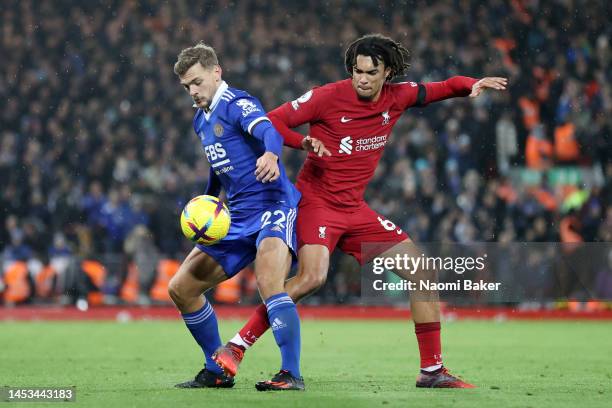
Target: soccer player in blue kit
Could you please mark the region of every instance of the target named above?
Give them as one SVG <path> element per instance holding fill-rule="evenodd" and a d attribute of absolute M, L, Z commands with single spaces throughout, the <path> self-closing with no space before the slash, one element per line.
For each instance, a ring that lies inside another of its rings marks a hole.
<path fill-rule="evenodd" d="M 203 295 L 206 291 L 234 275 L 255 260 L 256 278 L 260 294 L 266 305 L 270 323 L 282 357 L 281 371 L 270 380 L 258 382 L 255 387 L 259 390 L 304 390 L 304 383 L 300 373 L 300 323 L 295 304 L 284 290 L 284 283 L 296 252 L 295 222 L 300 194 L 286 176 L 284 168 L 279 162 L 283 141 L 267 117 L 259 101 L 244 91 L 229 87 L 221 77 L 222 71 L 213 48 L 201 42 L 196 45 L 182 50 L 174 67 L 174 71 L 198 108 L 193 121 L 194 130 L 200 138 L 210 165 L 210 176 L 206 194 L 218 196 L 221 186 L 225 189 L 231 213 L 231 224 L 228 235 L 222 241 L 210 246 L 197 245 L 186 258 L 169 284 L 169 294 L 181 313 L 187 327 L 205 354 L 205 366 L 193 380 L 175 385 L 180 388 L 233 387 L 234 381 L 212 359 L 213 352 L 222 345 L 214 310 Z"/>

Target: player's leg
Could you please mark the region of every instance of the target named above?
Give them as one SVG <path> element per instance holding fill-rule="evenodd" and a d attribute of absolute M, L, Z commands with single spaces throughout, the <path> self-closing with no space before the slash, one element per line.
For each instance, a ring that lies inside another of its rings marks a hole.
<path fill-rule="evenodd" d="M 282 239 L 275 237 L 268 237 L 262 239 L 258 247 L 255 262 L 255 275 L 258 289 L 263 300 L 285 292 L 284 283 L 291 266 L 292 258 L 289 248 Z"/>
<path fill-rule="evenodd" d="M 417 386 L 424 387 L 469 388 L 473 386 L 464 382 L 448 373 L 442 364 L 440 332 L 440 317 L 439 296 L 437 291 L 420 290 L 412 293 L 410 297 L 411 310 L 415 327 L 415 331 L 419 347 L 421 372 L 417 380 Z M 351 229 L 339 243 L 339 247 L 344 251 L 356 257 L 360 264 L 365 263 L 378 256 L 394 258 L 398 254 L 403 256 L 408 251 L 412 251 L 412 256 L 419 257 L 421 253 L 404 232 L 392 222 L 386 219 L 365 205 L 356 217 Z M 402 270 L 394 270 L 400 277 L 410 280 L 432 279 L 431 275 L 425 277 L 426 271 L 418 270 L 414 275 Z M 368 243 L 367 253 L 362 252 L 364 243 Z"/>
<path fill-rule="evenodd" d="M 258 382 L 256 386 L 258 390 L 304 390 L 304 384 L 300 372 L 300 349 L 301 343 L 299 318 L 295 304 L 285 291 L 284 284 L 291 265 L 292 255 L 283 239 L 276 237 L 266 237 L 260 242 L 255 263 L 255 273 L 260 294 L 266 306 L 269 323 L 272 328 L 273 334 L 281 353 L 281 370 L 271 381 Z"/>
<path fill-rule="evenodd" d="M 420 289 L 419 281 L 436 279 L 435 276 L 428 275 L 422 268 L 415 271 L 397 270 L 393 270 L 394 273 L 403 278 L 417 283 L 416 289 L 411 291 L 410 300 L 412 317 L 415 325 L 415 331 L 418 341 L 421 359 L 421 370 L 432 372 L 442 367 L 441 347 L 440 336 L 440 316 L 439 295 L 437 290 L 432 290 Z M 422 252 L 407 236 L 402 242 L 388 250 L 379 256 L 392 259 L 397 255 L 404 256 L 405 254 L 411 257 L 417 258 L 421 256 Z"/>
<path fill-rule="evenodd" d="M 298 270 L 297 275 L 285 282 L 285 290 L 294 303 L 314 292 L 325 283 L 329 264 L 329 249 L 322 245 L 305 245 L 298 251 Z M 270 326 L 267 306 L 265 302 L 257 306 L 257 307 L 245 325 L 230 340 L 227 344 L 219 349 L 214 357 L 218 364 L 222 366 L 227 374 L 233 376 L 237 374 L 238 368 L 244 356 L 245 351 L 249 348 L 267 331 Z"/>
<path fill-rule="evenodd" d="M 329 249 L 323 245 L 303 245 L 298 252 L 298 270 L 295 277 L 290 279 L 285 282 L 285 290 L 295 303 L 315 292 L 324 285 L 328 272 L 330 253 Z M 253 345 L 265 332 L 269 328 L 267 310 L 265 304 L 261 304 L 255 310 L 253 314 L 242 329 L 230 340 L 230 342 L 241 347 L 244 351 Z"/>
<path fill-rule="evenodd" d="M 438 290 L 420 289 L 419 281 L 426 280 L 436 280 L 437 276 L 433 275 L 431 271 L 427 271 L 422 268 L 415 271 L 396 270 L 392 272 L 403 278 L 417 283 L 416 290 L 410 292 L 410 308 L 414 322 L 414 329 L 419 347 L 419 352 L 421 359 L 421 369 L 416 382 L 416 387 L 427 388 L 474 388 L 474 386 L 449 373 L 442 361 L 442 344 L 440 338 L 441 327 L 440 322 L 440 302 Z M 406 254 L 411 257 L 418 258 L 423 252 L 408 238 L 398 245 L 385 252 L 380 256 L 393 258 L 398 254 L 402 256 Z"/>
<path fill-rule="evenodd" d="M 285 289 L 288 294 L 295 303 L 319 289 L 325 282 L 328 271 L 330 254 L 344 230 L 346 213 L 337 212 L 324 207 L 316 206 L 300 203 L 299 211 L 296 224 L 296 230 L 300 240 L 300 248 L 298 254 L 298 270 L 296 276 L 286 282 Z M 220 360 L 216 360 L 226 369 L 227 374 L 235 375 L 246 350 L 250 347 L 270 328 L 266 304 L 260 304 L 243 327 L 219 352 Z"/>
<path fill-rule="evenodd" d="M 297 303 L 302 299 L 318 291 L 326 282 L 329 267 L 330 251 L 327 246 L 319 244 L 306 244 L 301 247 L 298 252 L 298 270 L 295 277 L 288 280 L 285 284 L 285 288 L 290 297 Z"/>
<path fill-rule="evenodd" d="M 411 292 L 410 299 L 411 310 L 420 354 L 420 371 L 416 383 L 416 387 L 433 388 L 474 388 L 474 386 L 449 373 L 447 369 L 443 366 L 441 341 L 440 306 L 438 291 L 421 289 L 418 283 L 423 280 L 436 280 L 437 276 L 432 276 L 431 272 L 423 269 L 418 269 L 413 273 L 403 270 L 393 270 L 397 275 L 403 278 L 417 283 L 416 290 Z M 406 254 L 411 257 L 419 258 L 423 252 L 408 238 L 403 242 L 387 251 L 381 256 L 394 258 L 398 254 L 402 256 Z"/>
<path fill-rule="evenodd" d="M 397 270 L 393 270 L 394 273 L 403 278 L 417 283 L 416 289 L 412 291 L 409 299 L 410 303 L 412 316 L 415 326 L 415 331 L 419 347 L 421 364 L 420 365 L 422 371 L 429 372 L 434 372 L 442 367 L 441 343 L 440 338 L 440 312 L 439 295 L 437 290 L 432 290 L 420 289 L 419 281 L 426 280 L 433 280 L 437 278 L 428 274 L 422 268 L 415 271 Z M 385 252 L 379 256 L 393 258 L 397 255 L 403 256 L 406 254 L 411 257 L 419 258 L 422 253 L 414 243 L 407 237 L 404 241 Z"/>
<path fill-rule="evenodd" d="M 212 307 L 202 294 L 228 278 L 221 267 L 211 256 L 195 247 L 182 263 L 178 271 L 170 281 L 168 289 L 170 296 L 180 312 L 187 327 L 197 343 L 202 349 L 205 356 L 205 367 L 196 375 L 195 379 L 175 385 L 180 388 L 229 387 L 234 385 L 233 379 L 225 375 L 222 370 L 212 359 L 212 354 L 221 344 L 216 316 Z"/>

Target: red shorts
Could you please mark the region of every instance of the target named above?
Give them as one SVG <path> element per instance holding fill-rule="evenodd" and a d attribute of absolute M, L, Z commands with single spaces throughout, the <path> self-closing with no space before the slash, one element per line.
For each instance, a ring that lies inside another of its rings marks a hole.
<path fill-rule="evenodd" d="M 364 202 L 357 209 L 348 211 L 318 202 L 306 202 L 302 200 L 299 206 L 297 221 L 298 248 L 308 244 L 325 245 L 331 254 L 337 246 L 344 252 L 355 257 L 360 264 L 364 264 L 399 243 L 408 239 L 408 235 L 393 223 L 374 211 Z M 371 243 L 366 251 L 362 254 L 362 247 L 363 243 Z"/>

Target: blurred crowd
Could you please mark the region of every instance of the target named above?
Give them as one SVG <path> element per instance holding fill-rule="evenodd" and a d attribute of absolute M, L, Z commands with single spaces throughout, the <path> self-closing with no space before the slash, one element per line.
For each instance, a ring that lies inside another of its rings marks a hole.
<path fill-rule="evenodd" d="M 365 198 L 373 208 L 398 223 L 417 242 L 612 241 L 612 42 L 611 7 L 608 2 L 560 0 L 424 1 L 201 1 L 157 1 L 43 2 L 6 0 L 0 10 L 0 98 L 3 102 L 0 112 L 0 245 L 4 278 L 15 261 L 24 262 L 30 285 L 52 264 L 56 281 L 67 281 L 58 291 L 73 298 L 97 280 L 94 274 L 81 284 L 82 260 L 95 260 L 106 268 L 101 291 L 117 296 L 130 276 L 130 265 L 139 264 L 139 299 L 145 302 L 160 279 L 159 260 L 182 259 L 191 246 L 181 235 L 177 217 L 185 201 L 203 191 L 208 179 L 207 163 L 191 127 L 193 111 L 189 97 L 179 84 L 172 70 L 178 51 L 201 40 L 216 47 L 226 81 L 260 98 L 268 110 L 299 96 L 311 87 L 345 78 L 342 53 L 349 43 L 364 33 L 381 32 L 403 43 L 411 52 L 411 67 L 407 78 L 417 82 L 436 81 L 455 75 L 509 77 L 509 91 L 448 101 L 409 111 L 396 127 Z M 318 295 L 328 301 L 345 301 L 358 292 L 358 276 L 346 274 L 345 258 L 337 258 L 327 287 Z M 304 158 L 303 152 L 285 150 L 283 161 L 294 179 Z"/>

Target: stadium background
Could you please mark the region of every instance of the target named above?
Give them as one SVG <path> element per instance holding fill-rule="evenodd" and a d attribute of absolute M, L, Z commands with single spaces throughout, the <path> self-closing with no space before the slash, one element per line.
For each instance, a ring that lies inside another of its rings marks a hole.
<path fill-rule="evenodd" d="M 78 405 L 158 407 L 206 405 L 260 407 L 485 406 L 608 407 L 612 379 L 611 304 L 588 299 L 612 299 L 612 256 L 603 257 L 595 275 L 561 277 L 556 268 L 541 268 L 535 286 L 551 285 L 537 303 L 498 304 L 483 296 L 478 307 L 444 306 L 442 338 L 445 365 L 479 388 L 462 392 L 413 388 L 420 358 L 407 307 L 359 307 L 359 272 L 349 256 L 335 255 L 327 286 L 299 306 L 302 331 L 302 369 L 308 392 L 278 395 L 255 392 L 252 385 L 278 368 L 278 351 L 272 335 L 263 336 L 245 358 L 234 389 L 187 392 L 172 387 L 202 369 L 202 354 L 167 298 L 165 283 L 191 246 L 180 234 L 177 215 L 187 199 L 203 191 L 208 173 L 206 161 L 191 127 L 192 104 L 171 70 L 179 50 L 203 39 L 218 49 L 226 81 L 259 97 L 268 110 L 299 96 L 313 86 L 347 77 L 342 66 L 344 46 L 360 35 L 378 31 L 402 41 L 413 53 L 409 80 L 438 81 L 455 74 L 508 76 L 509 91 L 435 104 L 421 110 L 411 109 L 397 125 L 366 197 L 371 206 L 398 223 L 418 241 L 502 244 L 522 242 L 598 242 L 584 247 L 608 246 L 612 238 L 612 178 L 611 7 L 609 2 L 560 0 L 328 1 L 62 1 L 4 0 L 0 8 L 0 401 L 4 386 L 76 386 Z M 234 305 L 258 302 L 250 273 L 212 295 L 223 341 L 230 338 L 254 309 Z M 285 149 L 284 162 L 294 178 L 304 158 L 303 153 Z M 523 258 L 508 257 L 507 273 L 525 271 Z"/>
<path fill-rule="evenodd" d="M 224 80 L 259 97 L 268 110 L 295 98 L 313 86 L 345 78 L 343 50 L 350 41 L 367 32 L 381 32 L 401 41 L 412 52 L 411 81 L 436 81 L 455 75 L 509 77 L 509 92 L 488 94 L 475 100 L 459 99 L 409 111 L 396 127 L 365 197 L 369 204 L 421 242 L 587 242 L 612 240 L 612 117 L 610 5 L 596 1 L 489 1 L 486 6 L 474 1 L 358 2 L 205 1 L 195 6 L 186 1 L 4 2 L 1 11 L 0 121 L 0 239 L 2 274 L 0 304 L 74 304 L 79 298 L 94 304 L 167 303 L 166 282 L 191 246 L 181 235 L 177 217 L 185 201 L 204 190 L 208 166 L 190 125 L 193 113 L 188 96 L 171 70 L 179 50 L 202 39 L 216 47 L 224 72 Z M 326 287 L 305 303 L 358 303 L 360 280 L 351 258 L 335 255 Z M 252 303 L 258 301 L 252 276 L 247 273 L 214 294 L 217 303 Z M 612 296 L 612 256 L 603 263 L 596 296 Z M 283 160 L 293 180 L 305 154 L 285 148 Z M 570 299 L 578 294 L 571 282 L 549 293 L 548 301 Z"/>

